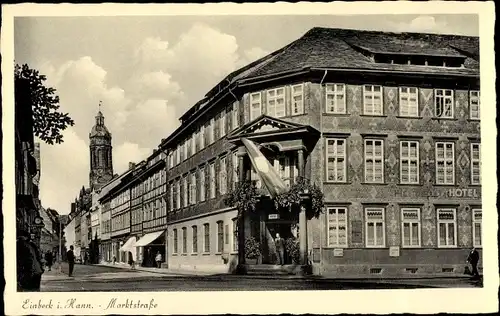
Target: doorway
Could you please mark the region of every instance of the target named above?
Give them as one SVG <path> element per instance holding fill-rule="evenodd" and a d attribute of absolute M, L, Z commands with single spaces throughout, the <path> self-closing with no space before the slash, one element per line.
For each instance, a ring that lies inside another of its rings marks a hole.
<path fill-rule="evenodd" d="M 295 237 L 294 231 L 295 223 L 292 221 L 275 220 L 277 221 L 268 221 L 264 222 L 261 240 L 262 240 L 262 264 L 278 264 L 279 260 L 277 254 L 276 246 L 275 244 L 276 234 L 279 234 L 282 239 L 286 243 L 287 239 Z M 288 255 L 285 246 L 284 261 L 285 264 L 292 264 L 292 259 Z"/>

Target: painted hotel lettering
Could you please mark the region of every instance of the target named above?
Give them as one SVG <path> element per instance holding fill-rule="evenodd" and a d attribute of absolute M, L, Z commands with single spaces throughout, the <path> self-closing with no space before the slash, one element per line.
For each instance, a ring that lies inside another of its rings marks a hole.
<path fill-rule="evenodd" d="M 459 188 L 455 188 L 453 189 L 449 189 L 447 192 L 447 196 L 450 198 L 480 198 L 476 189 L 467 189 Z"/>

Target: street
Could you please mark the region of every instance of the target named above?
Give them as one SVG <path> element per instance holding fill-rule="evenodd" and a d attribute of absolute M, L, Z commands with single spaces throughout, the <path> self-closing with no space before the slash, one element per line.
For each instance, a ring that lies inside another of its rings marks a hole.
<path fill-rule="evenodd" d="M 476 287 L 476 283 L 467 279 L 439 279 L 439 278 L 419 280 L 347 280 L 315 278 L 296 278 L 280 277 L 263 279 L 262 277 L 256 276 L 217 275 L 201 276 L 157 273 L 111 267 L 87 265 L 75 265 L 73 278 L 67 276 L 67 265 L 63 264 L 62 269 L 63 273 L 59 273 L 57 266 L 50 271 L 46 271 L 42 278 L 41 292 L 93 291 L 223 291 L 243 290 L 248 291 L 291 290 L 338 290 L 361 289 L 407 289 L 445 287 Z"/>

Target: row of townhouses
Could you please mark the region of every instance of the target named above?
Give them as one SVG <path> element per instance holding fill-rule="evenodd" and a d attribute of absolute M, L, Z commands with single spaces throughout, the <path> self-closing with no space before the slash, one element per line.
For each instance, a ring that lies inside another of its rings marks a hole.
<path fill-rule="evenodd" d="M 79 199 L 73 203 L 75 245 L 81 249 L 97 249 L 96 260 L 127 263 L 131 254 L 140 265 L 153 266 L 157 253 L 162 254 L 163 268 L 231 272 L 238 263 L 238 234 L 255 238 L 263 249 L 257 264 L 276 264 L 275 234 L 279 233 L 285 239 L 298 238 L 314 273 L 357 274 L 385 274 L 435 272 L 463 272 L 463 263 L 471 247 L 481 248 L 482 240 L 479 44 L 478 37 L 407 33 L 393 33 L 321 28 L 313 28 L 294 42 L 230 74 L 180 118 L 181 124 L 144 162 L 130 163 L 129 170 L 119 175 L 113 175 L 111 137 L 100 111 L 90 134 L 90 188 L 81 190 Z M 319 186 L 325 197 L 325 210 L 319 217 L 310 219 L 279 212 L 269 203 L 264 203 L 267 192 L 253 168 L 243 142 L 244 138 L 254 141 L 288 186 L 302 176 Z M 237 183 L 246 179 L 254 180 L 262 195 L 257 211 L 244 217 L 244 224 L 237 228 L 237 210 L 224 202 Z"/>

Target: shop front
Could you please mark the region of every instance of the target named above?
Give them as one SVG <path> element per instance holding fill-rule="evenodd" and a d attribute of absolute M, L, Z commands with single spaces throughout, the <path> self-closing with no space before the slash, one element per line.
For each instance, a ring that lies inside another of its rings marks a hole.
<path fill-rule="evenodd" d="M 162 231 L 158 231 L 146 234 L 138 240 L 135 245 L 137 253 L 138 264 L 144 267 L 157 267 L 156 259 L 156 255 L 160 254 L 162 263 L 166 261 L 166 237 L 165 230 L 160 230 Z"/>

